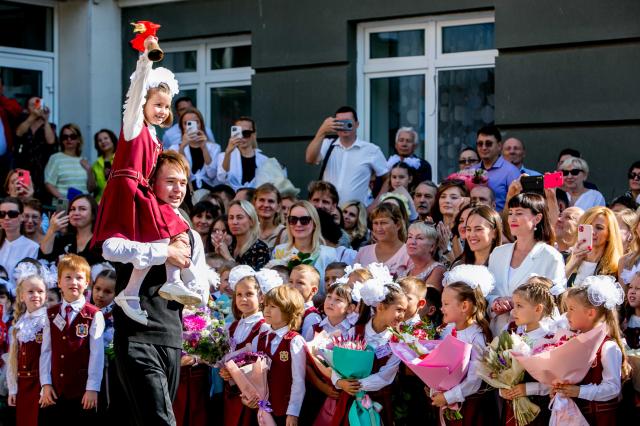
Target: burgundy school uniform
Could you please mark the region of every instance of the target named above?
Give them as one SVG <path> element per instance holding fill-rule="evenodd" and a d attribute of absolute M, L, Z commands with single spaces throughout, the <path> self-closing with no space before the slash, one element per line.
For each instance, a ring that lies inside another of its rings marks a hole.
<path fill-rule="evenodd" d="M 19 343 L 17 358 L 17 375 L 18 391 L 16 401 L 16 419 L 19 419 L 20 425 L 27 426 L 38 426 L 39 402 L 41 388 L 39 377 L 39 361 L 42 342 L 42 329 L 36 335 L 35 340 L 24 343 Z"/>
<path fill-rule="evenodd" d="M 47 314 L 50 322 L 51 344 L 51 378 L 53 387 L 58 397 L 65 400 L 81 399 L 85 393 L 88 376 L 88 369 L 90 354 L 90 347 L 89 332 L 95 315 L 100 309 L 86 302 L 70 325 L 65 327 L 61 330 L 55 325 L 54 320 L 58 314 L 65 318 L 65 313 L 61 312 L 62 303 L 48 309 Z"/>
<path fill-rule="evenodd" d="M 207 406 L 209 398 L 210 382 L 209 378 L 210 372 L 210 367 L 204 364 L 200 364 L 193 366 L 181 366 L 180 373 L 180 379 L 176 397 L 172 404 L 177 426 L 204 426 L 208 425 L 208 413 Z"/>
<path fill-rule="evenodd" d="M 163 146 L 153 138 L 148 127 L 144 125 L 140 134 L 130 141 L 125 141 L 123 130 L 120 134 L 118 146 L 114 157 L 111 174 L 100 202 L 92 244 L 103 243 L 107 238 L 118 237 L 140 242 L 151 242 L 177 235 L 188 230 L 188 224 L 177 215 L 170 205 L 158 201 L 150 188 L 148 180 L 156 164 L 157 159 Z"/>
<path fill-rule="evenodd" d="M 380 413 L 381 420 L 384 425 L 393 425 L 392 385 L 389 385 L 377 391 L 367 393 L 373 401 L 380 403 L 383 407 Z M 349 426 L 348 415 L 349 410 L 355 398 L 343 391 L 340 391 L 340 395 L 337 402 L 335 412 L 331 426 Z M 388 361 L 391 357 L 391 353 L 380 358 L 375 356 L 371 375 L 377 373 Z M 365 338 L 365 324 L 359 324 L 355 326 L 355 336 L 362 339 Z"/>
<path fill-rule="evenodd" d="M 300 334 L 294 331 L 288 331 L 283 337 L 272 356 L 270 348 L 271 342 L 268 338 L 270 333 L 264 333 L 260 334 L 257 344 L 257 351 L 266 353 L 271 359 L 271 365 L 268 373 L 269 401 L 271 404 L 272 414 L 277 422 L 286 419 L 293 381 L 291 347 L 291 340 Z"/>
<path fill-rule="evenodd" d="M 242 403 L 241 398 L 241 394 L 237 386 L 231 386 L 227 380 L 224 383 L 223 401 L 224 405 L 224 426 L 249 426 L 256 420 L 257 410 L 251 409 Z M 242 342 L 237 342 L 235 347 L 240 348 L 252 343 L 255 337 L 259 335 L 261 326 L 265 323 L 264 319 L 255 323 L 248 335 Z M 236 320 L 229 326 L 229 335 L 233 337 L 240 320 Z"/>
<path fill-rule="evenodd" d="M 617 411 L 621 401 L 617 397 L 608 401 L 601 402 L 597 401 L 592 401 L 576 398 L 574 400 L 590 426 L 607 426 L 616 424 Z M 578 385 L 596 384 L 600 384 L 602 381 L 603 366 L 601 360 L 601 353 L 603 346 L 607 341 L 612 340 L 608 335 L 601 344 L 597 352 L 596 357 L 590 369 L 585 377 Z"/>

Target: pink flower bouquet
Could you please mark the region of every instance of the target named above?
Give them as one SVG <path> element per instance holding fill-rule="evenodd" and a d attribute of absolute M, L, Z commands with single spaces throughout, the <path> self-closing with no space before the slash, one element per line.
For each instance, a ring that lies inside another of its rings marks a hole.
<path fill-rule="evenodd" d="M 203 362 L 212 366 L 222 359 L 224 355 L 229 349 L 229 342 L 228 335 L 225 329 L 224 318 L 219 319 L 217 306 L 213 305 L 192 309 L 184 308 L 182 321 L 183 327 L 183 352 L 190 355 L 195 355 Z"/>
<path fill-rule="evenodd" d="M 259 426 L 275 426 L 275 422 L 271 414 L 271 409 L 269 401 L 269 393 L 267 377 L 270 366 L 270 360 L 265 354 L 243 351 L 233 358 L 225 362 L 225 366 L 233 380 L 240 390 L 242 394 L 242 400 L 245 402 L 258 400 L 258 410 L 257 417 Z"/>
<path fill-rule="evenodd" d="M 535 348 L 530 355 L 512 354 L 517 360 L 534 379 L 543 384 L 550 386 L 558 382 L 575 384 L 580 382 L 586 375 L 591 366 L 599 348 L 606 335 L 606 329 L 603 323 L 588 332 L 574 335 L 563 330 L 558 332 L 552 339 Z M 550 426 L 561 425 L 580 425 L 588 426 L 588 424 L 573 400 L 557 394 L 552 400 Z"/>
<path fill-rule="evenodd" d="M 402 342 L 391 342 L 390 346 L 394 354 L 433 391 L 444 392 L 449 390 L 460 383 L 465 377 L 467 373 L 471 354 L 472 345 L 464 342 L 451 335 L 447 335 L 442 341 L 421 341 L 422 347 L 431 349 L 427 355 L 421 355 L 412 350 L 409 344 Z M 462 419 L 456 403 L 441 411 L 441 423 L 444 416 L 451 419 Z"/>
<path fill-rule="evenodd" d="M 479 169 L 467 169 L 451 174 L 447 176 L 446 180 L 458 180 L 463 181 L 465 185 L 469 191 L 477 185 L 488 185 L 488 175 L 486 171 L 482 169 L 478 168 Z"/>

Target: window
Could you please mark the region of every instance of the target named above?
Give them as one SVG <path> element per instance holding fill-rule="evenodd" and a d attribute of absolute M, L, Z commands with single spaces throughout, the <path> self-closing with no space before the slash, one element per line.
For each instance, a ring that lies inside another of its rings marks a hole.
<path fill-rule="evenodd" d="M 465 145 L 475 146 L 475 133 L 478 128 L 494 121 L 494 69 L 497 52 L 495 48 L 495 28 L 493 15 L 487 12 L 463 16 L 442 16 L 360 24 L 358 31 L 358 109 L 363 116 L 360 132 L 363 138 L 379 145 L 386 156 L 394 153 L 395 134 L 400 127 L 410 126 L 416 130 L 421 140 L 415 153 L 427 159 L 434 168 L 434 180 L 442 180 L 458 169 L 457 159 L 460 149 Z"/>
<path fill-rule="evenodd" d="M 51 109 L 49 120 L 53 122 L 57 122 L 57 112 L 56 99 L 54 91 L 54 25 L 55 7 L 0 0 L 0 73 L 4 86 L 4 95 L 17 100 L 21 105 L 25 106 L 29 97 L 37 96 L 42 98 L 45 105 Z"/>
<path fill-rule="evenodd" d="M 166 42 L 162 44 L 165 54 L 163 65 L 174 71 L 180 84 L 180 92 L 177 97 L 187 96 L 191 98 L 211 128 L 217 142 L 224 146 L 230 135 L 230 127 L 234 118 L 251 114 L 251 76 L 255 73 L 251 67 L 251 38 L 247 35 L 203 40 L 179 42 Z"/>

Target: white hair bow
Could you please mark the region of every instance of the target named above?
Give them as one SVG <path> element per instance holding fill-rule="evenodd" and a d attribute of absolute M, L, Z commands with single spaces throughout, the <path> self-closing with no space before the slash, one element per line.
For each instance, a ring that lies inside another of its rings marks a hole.
<path fill-rule="evenodd" d="M 247 265 L 238 265 L 231 269 L 228 279 L 229 285 L 232 291 L 235 291 L 235 287 L 238 282 L 248 276 L 255 276 L 256 272 L 253 268 Z"/>
<path fill-rule="evenodd" d="M 486 297 L 493 289 L 495 285 L 495 279 L 487 267 L 479 265 L 459 265 L 444 274 L 443 282 L 443 286 L 446 286 L 456 282 L 462 282 L 464 283 L 473 289 L 479 287 L 484 297 Z"/>
<path fill-rule="evenodd" d="M 584 279 L 580 286 L 583 287 L 587 287 L 587 293 L 590 303 L 595 306 L 600 306 L 604 305 L 608 310 L 613 310 L 624 302 L 624 292 L 620 284 L 616 281 L 614 277 L 606 275 L 598 275 L 596 276 L 589 276 Z"/>

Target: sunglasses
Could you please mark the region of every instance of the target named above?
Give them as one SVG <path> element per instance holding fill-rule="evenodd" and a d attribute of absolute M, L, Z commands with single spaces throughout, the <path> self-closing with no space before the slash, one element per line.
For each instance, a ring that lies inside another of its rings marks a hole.
<path fill-rule="evenodd" d="M 494 142 L 492 141 L 477 141 L 476 145 L 478 146 L 476 147 L 484 147 L 482 146 L 489 148 L 493 146 Z"/>
<path fill-rule="evenodd" d="M 305 226 L 312 222 L 312 218 L 309 216 L 302 216 L 300 217 L 288 215 L 288 223 L 291 225 L 296 225 L 299 221 L 301 225 Z"/>
<path fill-rule="evenodd" d="M 570 173 L 573 176 L 578 176 L 584 170 L 578 169 L 573 169 L 571 170 L 562 170 L 563 177 L 564 176 L 569 176 Z"/>
<path fill-rule="evenodd" d="M 8 216 L 10 219 L 14 219 L 18 217 L 20 214 L 20 212 L 16 210 L 10 210 L 8 211 L 0 211 L 0 219 L 3 219 Z"/>
<path fill-rule="evenodd" d="M 248 138 L 256 131 L 252 130 L 243 130 L 242 133 L 243 138 Z"/>
<path fill-rule="evenodd" d="M 640 180 L 640 173 L 638 173 L 630 172 L 628 175 L 628 179 L 633 180 Z"/>
<path fill-rule="evenodd" d="M 62 141 L 67 140 L 76 140 L 78 139 L 78 135 L 76 134 L 62 134 L 60 138 Z"/>
<path fill-rule="evenodd" d="M 480 159 L 471 158 L 467 158 L 469 159 L 461 159 L 457 162 L 460 164 L 473 164 L 480 161 L 478 160 Z"/>

